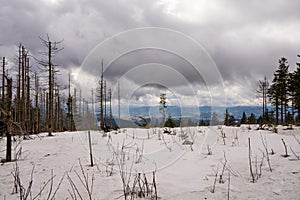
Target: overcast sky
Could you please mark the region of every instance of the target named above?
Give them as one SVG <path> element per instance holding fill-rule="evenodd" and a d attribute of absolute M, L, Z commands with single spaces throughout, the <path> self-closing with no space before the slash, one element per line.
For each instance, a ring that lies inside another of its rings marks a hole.
<path fill-rule="evenodd" d="M 84 60 L 95 47 L 106 39 L 121 32 L 136 28 L 149 27 L 158 27 L 171 29 L 182 33 L 192 38 L 202 45 L 217 66 L 221 74 L 226 92 L 227 100 L 229 105 L 257 105 L 256 95 L 257 83 L 265 74 L 271 82 L 273 72 L 277 69 L 279 57 L 285 56 L 288 60 L 292 71 L 295 67 L 295 63 L 299 62 L 296 55 L 300 53 L 300 1 L 292 0 L 254 0 L 250 1 L 230 0 L 199 1 L 193 0 L 163 0 L 159 1 L 147 0 L 62 0 L 0 0 L 0 25 L 1 29 L 0 40 L 0 56 L 6 56 L 11 62 L 16 54 L 16 45 L 22 42 L 34 57 L 40 57 L 39 53 L 43 48 L 38 37 L 44 37 L 47 32 L 52 40 L 63 40 L 64 49 L 56 58 L 55 62 L 60 65 L 61 74 L 77 71 L 74 69 L 80 66 Z M 141 100 L 149 99 L 149 89 L 144 97 L 142 92 L 138 89 Z M 59 78 L 62 84 L 67 84 L 66 75 Z M 186 95 L 181 86 L 177 95 Z M 135 58 L 129 55 L 122 60 L 131 60 Z M 137 57 L 143 59 L 142 52 Z M 113 76 L 108 71 L 107 76 Z M 169 58 L 173 56 L 164 55 Z"/>

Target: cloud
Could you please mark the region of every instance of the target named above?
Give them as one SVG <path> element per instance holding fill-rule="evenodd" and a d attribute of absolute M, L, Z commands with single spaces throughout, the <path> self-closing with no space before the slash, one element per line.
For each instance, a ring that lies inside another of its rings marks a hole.
<path fill-rule="evenodd" d="M 161 0 L 157 1 L 147 0 L 143 1 L 135 0 L 129 1 L 115 0 L 111 1 L 83 0 L 46 0 L 38 1 L 30 0 L 20 1 L 2 1 L 0 9 L 0 25 L 2 31 L 0 35 L 0 56 L 6 56 L 12 66 L 17 52 L 16 45 L 22 42 L 34 57 L 41 58 L 40 52 L 43 48 L 38 37 L 44 37 L 48 33 L 52 40 L 58 41 L 63 39 L 64 50 L 55 57 L 55 63 L 59 64 L 62 76 L 57 77 L 62 86 L 67 83 L 66 74 L 70 72 L 73 74 L 93 49 L 107 38 L 126 30 L 141 27 L 149 27 L 153 26 L 173 29 L 193 38 L 206 49 L 220 70 L 226 91 L 235 91 L 228 100 L 237 104 L 252 104 L 250 100 L 255 98 L 256 82 L 266 74 L 270 81 L 272 76 L 278 65 L 278 59 L 282 56 L 287 57 L 293 70 L 300 50 L 300 41 L 298 37 L 300 33 L 300 22 L 299 1 L 270 0 L 262 1 L 257 0 L 241 2 L 237 0 L 225 1 L 221 0 L 213 1 L 197 1 Z M 169 53 L 158 51 L 144 50 L 124 55 L 114 62 L 106 73 L 107 79 L 112 81 L 123 73 L 118 66 L 123 65 L 123 71 L 131 67 L 146 64 L 150 62 L 163 64 L 174 68 L 187 79 L 190 84 L 201 83 L 205 85 L 205 77 L 196 76 L 193 70 L 185 70 L 190 69 L 189 64 L 180 58 Z M 86 79 L 82 80 L 84 87 L 89 88 L 92 82 L 98 79 L 99 73 L 92 73 L 93 77 L 88 78 L 87 74 L 72 75 L 75 87 L 77 80 L 85 75 Z M 179 87 L 178 92 L 181 97 L 188 97 L 189 93 L 180 87 L 181 81 L 173 81 L 170 75 L 167 79 L 173 87 Z M 150 98 L 145 90 L 141 90 L 137 96 L 139 98 Z M 206 94 L 207 88 L 202 91 L 202 84 L 200 88 L 196 93 Z M 138 85 L 139 80 L 135 78 L 131 84 Z M 31 65 L 37 65 L 33 60 Z"/>

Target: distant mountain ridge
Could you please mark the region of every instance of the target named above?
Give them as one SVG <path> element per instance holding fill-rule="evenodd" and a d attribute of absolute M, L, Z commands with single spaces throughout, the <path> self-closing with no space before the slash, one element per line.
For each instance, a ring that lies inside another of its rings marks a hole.
<path fill-rule="evenodd" d="M 167 117 L 169 114 L 173 117 L 189 117 L 203 119 L 209 118 L 211 117 L 212 107 L 210 106 L 191 107 L 185 106 L 181 107 L 177 106 L 168 106 L 166 109 Z M 252 113 L 258 118 L 262 113 L 262 108 L 258 106 L 235 106 L 233 107 L 227 107 L 228 111 L 230 115 L 232 115 L 237 119 L 241 119 L 242 117 L 243 112 L 245 112 L 248 117 Z M 161 117 L 161 113 L 159 110 L 159 106 L 142 106 L 138 107 L 130 107 L 129 110 L 129 116 L 142 116 L 157 117 Z M 218 114 L 218 118 L 223 118 L 226 108 L 226 107 L 214 107 L 214 111 Z"/>
<path fill-rule="evenodd" d="M 159 109 L 159 106 L 139 106 L 132 105 L 128 106 L 121 106 L 121 120 L 117 119 L 118 113 L 118 109 L 115 107 L 112 109 L 115 120 L 119 125 L 121 127 L 137 127 L 137 122 L 141 117 L 146 119 L 149 121 L 149 125 L 154 126 L 159 126 L 162 122 L 162 114 Z M 181 107 L 177 106 L 166 106 L 166 119 L 170 115 L 173 120 L 177 121 L 181 118 L 184 122 L 184 124 L 191 123 L 197 125 L 200 121 L 204 121 L 208 124 L 211 118 L 212 110 L 212 106 L 202 106 L 198 107 L 184 106 Z M 248 118 L 252 112 L 258 119 L 262 112 L 262 107 L 258 106 L 235 106 L 233 107 L 213 107 L 213 111 L 217 113 L 217 116 L 220 121 L 224 120 L 224 115 L 226 108 L 229 114 L 234 116 L 239 121 L 242 117 L 243 112 L 245 112 Z M 269 107 L 269 110 L 272 110 L 272 107 Z M 98 118 L 99 121 L 99 115 Z"/>

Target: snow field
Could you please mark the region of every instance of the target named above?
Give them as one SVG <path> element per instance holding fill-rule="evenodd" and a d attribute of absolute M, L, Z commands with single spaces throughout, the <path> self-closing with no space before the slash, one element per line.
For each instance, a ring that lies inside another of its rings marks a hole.
<path fill-rule="evenodd" d="M 55 199 L 72 199 L 72 189 L 70 180 L 75 184 L 83 199 L 88 199 L 88 194 L 79 177 L 83 177 L 81 165 L 91 187 L 93 178 L 93 189 L 92 193 L 93 199 L 114 199 L 119 197 L 123 199 L 123 188 L 120 173 L 120 167 L 125 173 L 132 186 L 134 174 L 139 173 L 146 174 L 148 180 L 152 180 L 152 172 L 156 170 L 156 180 L 159 199 L 228 199 L 228 186 L 230 199 L 300 199 L 300 160 L 291 152 L 290 147 L 300 157 L 300 145 L 295 138 L 300 139 L 300 128 L 296 127 L 292 130 L 285 130 L 283 126 L 278 128 L 278 135 L 269 131 L 259 130 L 253 125 L 249 131 L 248 126 L 236 127 L 191 127 L 174 129 L 176 135 L 163 134 L 163 129 L 123 129 L 118 132 L 110 132 L 105 138 L 100 131 L 91 131 L 93 155 L 95 166 L 90 167 L 89 147 L 87 131 L 55 133 L 54 137 L 46 137 L 47 133 L 33 136 L 31 140 L 23 140 L 20 144 L 14 143 L 15 151 L 21 150 L 20 159 L 16 162 L 19 168 L 20 176 L 24 188 L 28 187 L 33 172 L 31 196 L 37 199 L 47 199 L 51 184 L 51 176 L 53 176 L 52 195 L 61 180 L 61 184 L 55 194 Z M 14 161 L 0 165 L 0 199 L 19 199 L 19 193 L 13 194 L 14 179 L 12 173 L 17 165 Z M 269 154 L 273 148 L 275 155 L 269 155 L 272 171 L 271 173 L 265 158 L 261 166 L 261 176 L 252 184 L 250 176 L 248 154 L 248 137 L 251 141 L 253 169 L 259 172 L 264 150 L 261 138 L 266 138 Z M 5 138 L 1 138 L 0 143 L 0 159 L 5 158 Z M 284 149 L 281 139 L 287 143 L 289 157 L 283 157 Z M 223 183 L 219 183 L 225 160 L 225 156 L 227 161 L 222 179 Z M 218 172 L 214 192 L 212 192 L 217 168 Z M 42 193 L 38 195 L 46 181 L 49 181 Z M 211 148 L 212 155 L 208 155 L 207 147 Z M 224 140 L 221 136 L 221 131 L 226 134 Z M 230 173 L 230 186 L 228 184 Z"/>

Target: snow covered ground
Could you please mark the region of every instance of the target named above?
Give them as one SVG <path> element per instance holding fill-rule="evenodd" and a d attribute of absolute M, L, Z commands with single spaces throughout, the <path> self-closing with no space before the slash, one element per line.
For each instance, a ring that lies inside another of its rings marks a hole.
<path fill-rule="evenodd" d="M 31 180 L 33 180 L 29 199 L 47 199 L 51 189 L 51 198 L 54 194 L 54 199 L 73 199 L 77 189 L 83 200 L 89 198 L 88 193 L 81 182 L 85 183 L 83 173 L 88 177 L 89 187 L 91 187 L 93 178 L 92 199 L 124 199 L 122 179 L 120 173 L 120 167 L 124 170 L 124 179 L 129 180 L 128 185 L 132 186 L 137 173 L 145 174 L 148 181 L 152 183 L 153 171 L 156 171 L 155 179 L 159 199 L 228 199 L 228 190 L 230 199 L 300 199 L 300 159 L 300 145 L 296 139 L 300 140 L 300 127 L 296 127 L 292 130 L 285 130 L 285 127 L 279 127 L 277 134 L 270 131 L 256 130 L 256 126 L 253 125 L 250 131 L 247 126 L 237 127 L 194 127 L 179 129 L 174 129 L 176 135 L 162 134 L 162 129 L 123 129 L 119 132 L 110 133 L 104 137 L 100 131 L 91 131 L 91 140 L 95 167 L 90 167 L 89 143 L 87 131 L 55 133 L 53 137 L 47 137 L 45 133 L 38 136 L 31 136 L 32 139 L 14 143 L 15 150 L 13 155 L 20 151 L 18 162 L 2 163 L 0 167 L 0 199 L 19 199 L 20 194 L 14 192 L 14 179 L 13 175 L 16 171 L 16 163 L 19 168 L 19 176 L 23 187 L 27 189 Z M 248 138 L 250 138 L 252 151 L 252 166 L 254 174 L 260 176 L 253 184 L 249 169 L 249 153 Z M 1 138 L 0 143 L 0 159 L 5 159 L 5 138 Z M 266 152 L 261 138 L 268 143 L 267 145 L 272 173 L 266 160 Z M 282 141 L 282 138 L 287 145 L 289 157 L 283 157 L 285 151 Z M 211 149 L 212 155 L 208 155 L 208 148 Z M 226 135 L 223 141 L 221 131 Z M 224 170 L 221 182 L 220 176 Z M 215 187 L 212 193 L 215 181 Z"/>

